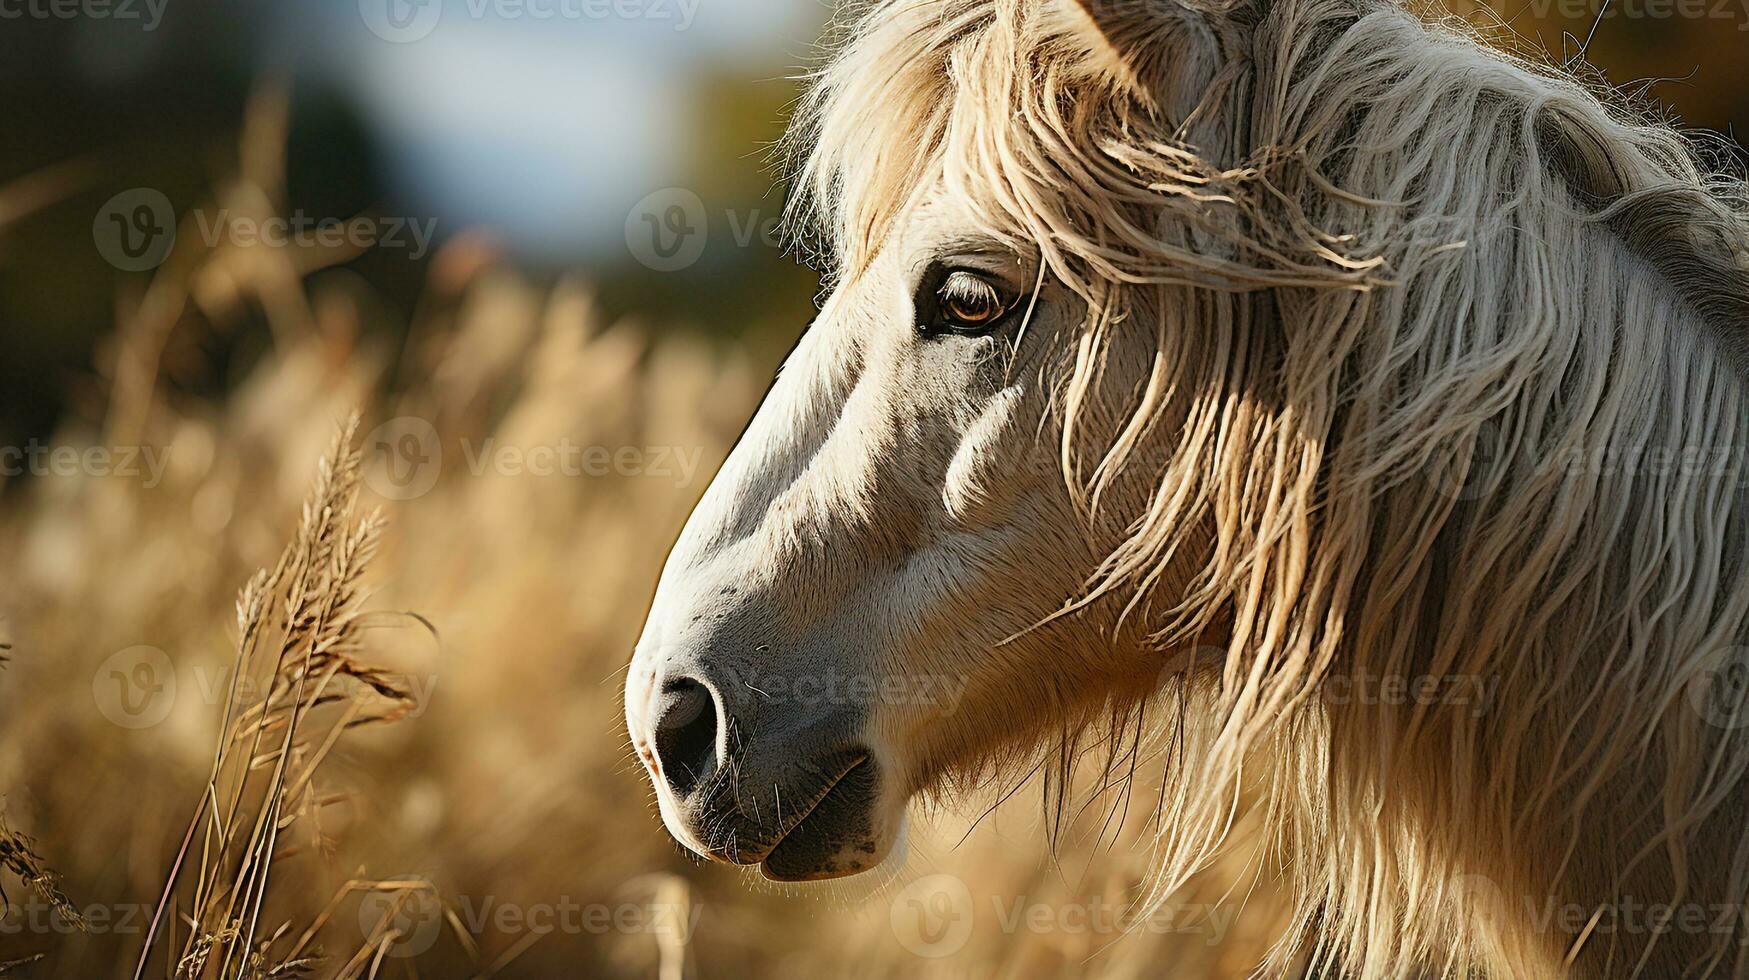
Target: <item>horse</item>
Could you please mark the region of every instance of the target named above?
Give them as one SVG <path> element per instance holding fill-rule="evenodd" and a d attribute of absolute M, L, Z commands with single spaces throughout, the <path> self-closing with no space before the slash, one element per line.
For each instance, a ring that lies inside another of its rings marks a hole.
<path fill-rule="evenodd" d="M 786 882 L 836 878 L 881 867 L 903 837 L 911 801 L 955 800 L 1005 774 L 1043 769 L 1051 800 L 1089 754 L 1109 783 L 1131 777 L 1143 737 L 1164 744 L 1151 900 L 1162 901 L 1223 851 L 1241 799 L 1261 818 L 1294 912 L 1259 974 L 1358 977 L 1748 976 L 1749 780 L 1749 498 L 1749 187 L 1720 141 L 1680 132 L 1575 66 L 1512 51 L 1490 32 L 1383 0 L 876 0 L 853 9 L 799 104 L 785 143 L 790 239 L 827 280 L 819 311 L 672 547 L 626 678 L 625 721 L 668 831 L 690 851 Z"/>

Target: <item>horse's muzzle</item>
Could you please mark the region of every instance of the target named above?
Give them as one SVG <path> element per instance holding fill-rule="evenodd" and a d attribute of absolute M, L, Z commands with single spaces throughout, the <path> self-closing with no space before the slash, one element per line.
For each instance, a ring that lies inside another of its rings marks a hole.
<path fill-rule="evenodd" d="M 627 685 L 627 720 L 634 748 L 654 783 L 666 827 L 685 847 L 714 860 L 740 865 L 759 865 L 764 876 L 782 882 L 835 878 L 869 869 L 883 858 L 890 842 L 879 817 L 883 771 L 868 748 L 856 741 L 857 711 L 821 710 L 719 682 L 699 668 L 674 674 L 633 666 Z"/>

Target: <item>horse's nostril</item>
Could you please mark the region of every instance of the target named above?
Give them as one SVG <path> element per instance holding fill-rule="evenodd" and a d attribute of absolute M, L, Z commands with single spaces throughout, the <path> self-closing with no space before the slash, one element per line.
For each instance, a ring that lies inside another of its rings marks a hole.
<path fill-rule="evenodd" d="M 661 773 L 677 798 L 683 798 L 714 769 L 717 735 L 717 712 L 712 693 L 703 683 L 690 678 L 678 678 L 664 685 L 661 710 L 655 731 L 655 752 L 661 764 Z"/>

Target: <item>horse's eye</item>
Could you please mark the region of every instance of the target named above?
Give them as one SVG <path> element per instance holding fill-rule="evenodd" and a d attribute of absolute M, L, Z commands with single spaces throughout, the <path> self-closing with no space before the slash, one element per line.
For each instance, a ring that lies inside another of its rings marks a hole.
<path fill-rule="evenodd" d="M 974 335 L 985 333 L 1002 320 L 1011 305 L 993 285 L 976 275 L 965 271 L 953 271 L 942 280 L 936 296 L 936 323 L 932 325 L 938 331 Z"/>

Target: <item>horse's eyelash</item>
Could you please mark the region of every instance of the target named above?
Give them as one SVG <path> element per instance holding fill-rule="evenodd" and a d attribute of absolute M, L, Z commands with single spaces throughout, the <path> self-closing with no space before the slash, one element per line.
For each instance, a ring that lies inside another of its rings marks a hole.
<path fill-rule="evenodd" d="M 949 275 L 940 288 L 939 295 L 944 299 L 975 300 L 986 300 L 993 301 L 999 306 L 1005 305 L 1005 301 L 999 292 L 988 283 L 967 275 Z"/>

